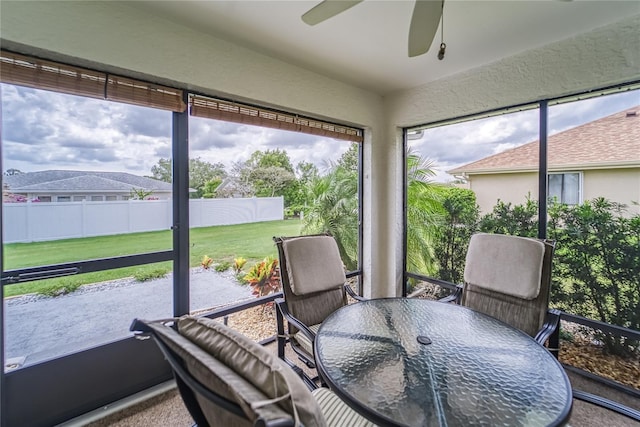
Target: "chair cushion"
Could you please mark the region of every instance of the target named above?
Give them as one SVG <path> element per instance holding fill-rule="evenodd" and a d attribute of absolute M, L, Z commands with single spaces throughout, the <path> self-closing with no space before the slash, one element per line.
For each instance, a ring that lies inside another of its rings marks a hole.
<path fill-rule="evenodd" d="M 534 299 L 539 295 L 545 248 L 544 243 L 535 239 L 495 234 L 478 233 L 472 236 L 467 253 L 464 274 L 464 281 L 469 284 L 497 292 L 528 300 Z"/>
<path fill-rule="evenodd" d="M 251 427 L 257 418 L 268 420 L 291 419 L 291 415 L 286 411 L 276 404 L 266 405 L 259 408 L 251 408 L 250 402 L 260 402 L 269 398 L 249 382 L 244 379 L 227 366 L 170 327 L 165 326 L 162 321 L 157 322 L 147 322 L 148 326 L 154 330 L 156 337 L 160 340 L 185 363 L 186 368 L 193 378 L 215 393 L 240 405 L 248 419 L 241 418 L 205 398 L 199 394 L 194 395 L 198 405 L 211 425 L 224 425 L 230 427 Z M 192 404 L 190 394 L 181 395 L 186 404 Z"/>
<path fill-rule="evenodd" d="M 314 355 L 313 348 L 313 344 L 311 340 L 305 335 L 299 331 L 294 334 L 294 338 L 303 349 L 309 353 L 309 355 Z M 310 325 L 309 328 L 314 334 L 317 334 L 319 328 L 322 324 Z"/>
<path fill-rule="evenodd" d="M 284 240 L 282 246 L 286 261 L 287 272 L 292 292 L 296 295 L 304 295 L 342 287 L 346 280 L 344 269 L 337 244 L 332 236 L 303 236 Z"/>
<path fill-rule="evenodd" d="M 376 426 L 356 412 L 340 399 L 335 393 L 324 387 L 313 390 L 312 394 L 316 399 L 327 422 L 327 426 L 332 427 L 372 427 Z"/>
<path fill-rule="evenodd" d="M 226 365 L 240 376 L 252 384 L 270 399 L 276 399 L 290 393 L 289 397 L 278 401 L 278 405 L 293 415 L 293 404 L 300 420 L 305 426 L 322 426 L 326 425 L 319 406 L 306 386 L 294 372 L 273 354 L 251 339 L 211 319 L 186 316 L 178 319 L 178 329 L 181 335 L 187 338 L 199 347 Z M 250 405 L 257 402 L 246 402 Z"/>

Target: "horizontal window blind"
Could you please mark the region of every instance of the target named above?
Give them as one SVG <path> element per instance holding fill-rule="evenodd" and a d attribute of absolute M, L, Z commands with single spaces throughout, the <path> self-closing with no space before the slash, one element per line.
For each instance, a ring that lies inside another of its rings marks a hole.
<path fill-rule="evenodd" d="M 192 96 L 190 114 L 194 116 L 228 121 L 238 123 L 255 125 L 316 135 L 356 142 L 363 142 L 362 130 L 313 119 L 298 116 L 293 114 L 263 109 L 257 107 L 200 96 Z"/>
<path fill-rule="evenodd" d="M 186 105 L 182 98 L 182 91 L 177 89 L 157 85 L 127 78 L 116 76 L 109 74 L 107 80 L 106 99 L 114 101 L 129 103 L 178 112 L 182 112 L 186 110 Z"/>
<path fill-rule="evenodd" d="M 2 51 L 0 58 L 0 80 L 4 83 L 8 83 L 23 86 L 60 92 L 75 95 L 97 98 L 104 98 L 106 74 L 48 61 L 33 58 L 13 53 Z"/>
<path fill-rule="evenodd" d="M 178 112 L 186 111 L 186 107 L 181 90 L 157 85 L 145 82 L 45 60 L 5 51 L 0 51 L 0 82 L 69 94 L 109 100 Z"/>

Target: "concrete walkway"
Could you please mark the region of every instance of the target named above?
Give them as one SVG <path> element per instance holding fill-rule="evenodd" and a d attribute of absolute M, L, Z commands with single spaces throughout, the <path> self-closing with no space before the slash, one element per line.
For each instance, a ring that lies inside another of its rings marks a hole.
<path fill-rule="evenodd" d="M 172 316 L 172 278 L 170 274 L 166 278 L 142 282 L 126 279 L 85 286 L 73 293 L 58 297 L 24 296 L 5 300 L 5 361 L 9 364 L 29 365 L 130 336 L 129 327 L 133 318 L 158 319 Z M 244 299 L 253 298 L 250 287 L 238 285 L 231 274 L 197 268 L 190 271 L 190 308 L 192 312 L 227 305 Z"/>

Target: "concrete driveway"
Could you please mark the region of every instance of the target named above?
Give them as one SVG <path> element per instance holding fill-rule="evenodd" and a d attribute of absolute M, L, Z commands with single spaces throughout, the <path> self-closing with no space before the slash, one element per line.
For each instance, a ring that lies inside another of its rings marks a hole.
<path fill-rule="evenodd" d="M 172 276 L 144 282 L 126 279 L 85 286 L 73 293 L 59 297 L 25 296 L 5 300 L 5 360 L 7 364 L 28 365 L 130 336 L 129 327 L 133 318 L 158 319 L 172 316 Z M 230 274 L 197 268 L 190 271 L 190 307 L 192 312 L 226 305 L 253 297 L 250 287 L 239 285 Z"/>

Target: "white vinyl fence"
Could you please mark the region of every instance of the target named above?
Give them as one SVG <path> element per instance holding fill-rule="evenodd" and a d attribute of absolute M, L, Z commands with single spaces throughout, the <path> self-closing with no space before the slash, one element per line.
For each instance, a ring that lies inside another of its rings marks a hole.
<path fill-rule="evenodd" d="M 130 200 L 126 201 L 90 202 L 92 201 L 47 203 L 43 202 L 9 203 L 3 204 L 3 231 L 4 243 L 32 242 L 105 235 L 132 233 L 170 229 L 172 222 L 172 200 Z M 265 221 L 280 220 L 284 218 L 284 205 L 282 197 L 266 198 L 191 199 L 189 203 L 190 217 L 190 227 L 200 227 L 249 223 Z"/>

